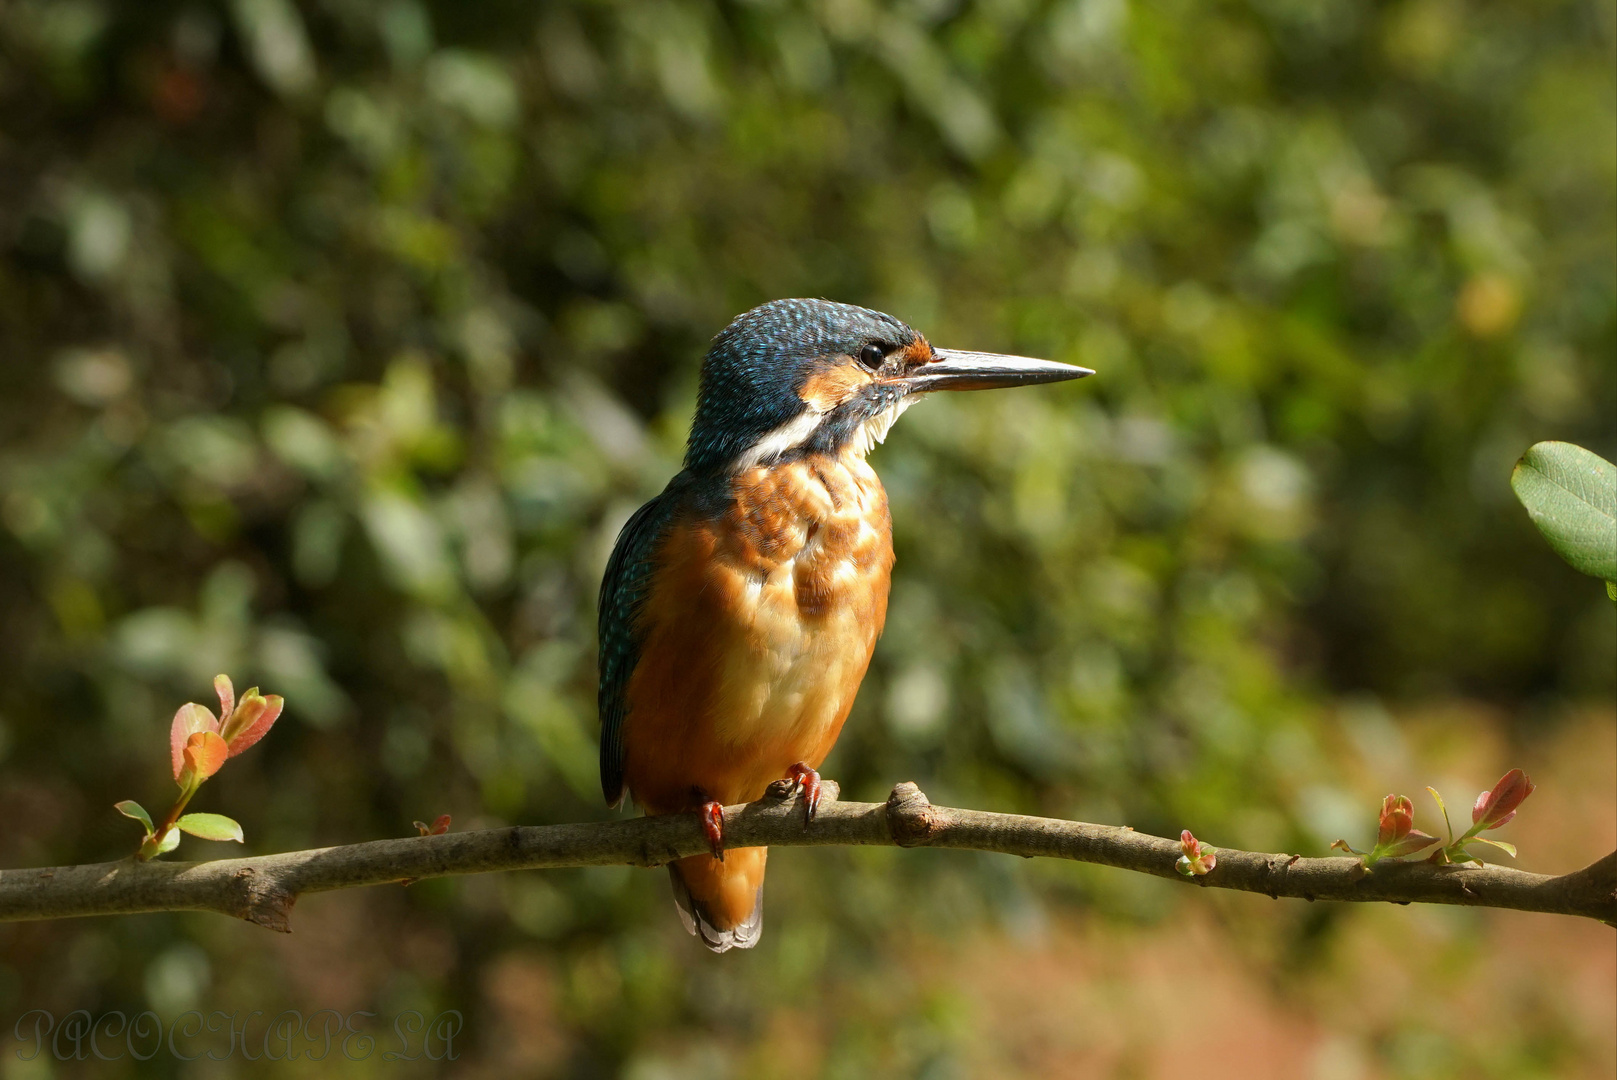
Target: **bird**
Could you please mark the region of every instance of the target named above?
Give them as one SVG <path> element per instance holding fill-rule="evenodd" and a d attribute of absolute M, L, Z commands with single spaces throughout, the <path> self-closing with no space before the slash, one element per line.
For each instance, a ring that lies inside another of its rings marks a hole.
<path fill-rule="evenodd" d="M 778 780 L 805 805 L 805 828 L 813 822 L 822 795 L 819 768 L 839 737 L 884 626 L 894 556 L 888 498 L 866 456 L 905 411 L 930 393 L 1054 383 L 1093 374 L 1088 368 L 1026 357 L 934 348 L 924 336 L 890 314 L 824 299 L 782 299 L 746 311 L 717 334 L 704 357 L 682 470 L 621 527 L 598 596 L 600 767 L 604 799 L 615 808 L 628 796 L 646 815 L 698 814 L 710 850 L 667 864 L 683 927 L 714 952 L 755 946 L 761 936 L 766 847 L 725 848 L 723 806 L 756 801 Z"/>

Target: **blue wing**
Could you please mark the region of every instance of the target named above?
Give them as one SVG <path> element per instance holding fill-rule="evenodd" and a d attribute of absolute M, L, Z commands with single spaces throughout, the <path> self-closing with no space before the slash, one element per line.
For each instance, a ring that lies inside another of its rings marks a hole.
<path fill-rule="evenodd" d="M 660 495 L 643 506 L 628 520 L 619 536 L 604 575 L 598 605 L 599 666 L 600 670 L 598 706 L 601 723 L 600 762 L 602 790 L 609 805 L 618 806 L 624 795 L 624 763 L 623 724 L 628 683 L 638 660 L 640 642 L 635 624 L 639 610 L 650 590 L 656 546 L 677 502 L 674 483 Z"/>

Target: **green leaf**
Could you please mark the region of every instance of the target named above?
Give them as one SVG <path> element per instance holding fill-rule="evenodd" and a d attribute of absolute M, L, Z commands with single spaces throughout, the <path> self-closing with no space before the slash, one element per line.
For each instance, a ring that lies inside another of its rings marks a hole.
<path fill-rule="evenodd" d="M 1373 853 L 1378 857 L 1389 858 L 1398 858 L 1407 856 L 1439 842 L 1439 838 L 1425 833 L 1419 830 L 1413 830 L 1403 837 L 1384 846 L 1378 845 Z"/>
<path fill-rule="evenodd" d="M 1606 590 L 1609 598 L 1617 602 L 1617 581 L 1608 581 L 1606 583 Z"/>
<path fill-rule="evenodd" d="M 132 800 L 124 800 L 115 804 L 115 809 L 123 815 L 142 823 L 149 836 L 154 830 L 153 823 L 148 813 L 139 803 Z"/>
<path fill-rule="evenodd" d="M 243 842 L 244 836 L 241 827 L 235 820 L 223 815 L 208 813 L 191 813 L 180 817 L 176 823 L 178 829 L 197 837 L 210 840 Z"/>
<path fill-rule="evenodd" d="M 1452 842 L 1453 832 L 1444 801 L 1440 794 L 1435 788 L 1428 786 L 1427 789 L 1439 806 L 1444 818 L 1448 837 Z"/>
<path fill-rule="evenodd" d="M 1609 581 L 1617 581 L 1617 466 L 1580 446 L 1558 442 L 1542 442 L 1532 446 L 1516 465 L 1511 478 L 1512 488 L 1551 547 L 1576 570 Z"/>
<path fill-rule="evenodd" d="M 177 847 L 180 841 L 181 834 L 178 829 L 170 829 L 164 837 L 159 845 L 155 854 L 160 855 L 164 854 L 173 850 Z"/>
<path fill-rule="evenodd" d="M 1517 856 L 1517 849 L 1512 843 L 1495 840 L 1479 836 L 1474 838 L 1470 842 L 1479 842 L 1486 843 L 1501 849 L 1513 858 Z"/>

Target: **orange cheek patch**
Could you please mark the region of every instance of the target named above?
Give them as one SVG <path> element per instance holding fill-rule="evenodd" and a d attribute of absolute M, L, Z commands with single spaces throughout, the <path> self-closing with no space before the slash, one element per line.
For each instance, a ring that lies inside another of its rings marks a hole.
<path fill-rule="evenodd" d="M 923 336 L 917 335 L 916 341 L 904 348 L 899 355 L 906 369 L 912 367 L 931 362 L 933 358 L 932 348 Z"/>
<path fill-rule="evenodd" d="M 824 369 L 809 376 L 799 393 L 803 400 L 820 412 L 828 412 L 852 398 L 862 387 L 873 381 L 871 373 L 854 363 L 844 362 Z"/>

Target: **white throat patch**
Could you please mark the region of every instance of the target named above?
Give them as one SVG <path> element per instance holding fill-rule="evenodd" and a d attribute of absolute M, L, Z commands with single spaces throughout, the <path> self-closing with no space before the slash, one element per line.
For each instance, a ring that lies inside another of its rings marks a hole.
<path fill-rule="evenodd" d="M 806 442 L 817 429 L 825 414 L 810 406 L 797 416 L 767 433 L 735 459 L 730 468 L 731 473 L 741 473 L 759 465 L 771 463 L 784 454 Z"/>
<path fill-rule="evenodd" d="M 758 466 L 771 464 L 785 454 L 803 445 L 815 434 L 827 413 L 810 406 L 797 416 L 767 433 L 732 462 L 729 471 L 735 475 Z M 923 393 L 905 395 L 886 409 L 863 422 L 851 437 L 847 449 L 861 459 L 876 445 L 882 443 L 896 421 Z"/>
<path fill-rule="evenodd" d="M 864 458 L 875 445 L 882 443 L 895 422 L 921 395 L 917 394 L 907 394 L 886 409 L 865 421 L 856 432 L 848 448 L 860 458 Z"/>

